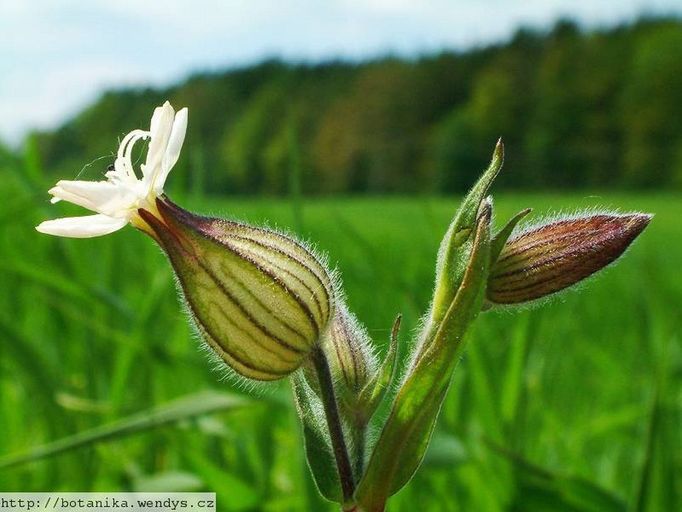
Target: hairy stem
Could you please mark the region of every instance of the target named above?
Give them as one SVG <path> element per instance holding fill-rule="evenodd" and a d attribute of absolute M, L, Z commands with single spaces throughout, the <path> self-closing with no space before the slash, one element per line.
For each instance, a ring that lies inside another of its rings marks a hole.
<path fill-rule="evenodd" d="M 354 469 L 355 473 L 359 478 L 363 473 L 364 469 L 364 456 L 366 440 L 366 422 L 358 422 L 353 429 L 353 445 L 355 449 Z"/>
<path fill-rule="evenodd" d="M 330 369 L 325 355 L 320 347 L 311 353 L 319 384 L 321 397 L 325 412 L 326 419 L 342 490 L 344 501 L 348 502 L 352 500 L 355 487 L 352 468 L 344 435 Z"/>

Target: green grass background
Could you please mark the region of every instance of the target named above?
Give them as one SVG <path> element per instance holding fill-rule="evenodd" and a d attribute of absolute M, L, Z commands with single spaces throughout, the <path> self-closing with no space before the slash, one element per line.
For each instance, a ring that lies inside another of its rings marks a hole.
<path fill-rule="evenodd" d="M 205 490 L 217 492 L 220 510 L 334 510 L 318 497 L 305 466 L 300 433 L 286 382 L 253 392 L 225 380 L 198 348 L 178 301 L 169 265 L 153 242 L 131 228 L 107 237 L 88 240 L 59 239 L 38 234 L 32 227 L 41 220 L 81 211 L 74 207 L 49 205 L 45 191 L 51 183 L 30 159 L 20 166 L 0 169 L 0 289 L 0 467 L 0 490 L 13 491 Z M 454 379 L 428 456 L 415 479 L 392 501 L 389 510 L 534 511 L 673 511 L 682 508 L 682 348 L 680 344 L 682 284 L 682 200 L 676 195 L 529 195 L 508 193 L 496 198 L 497 224 L 525 206 L 535 207 L 534 219 L 543 213 L 604 206 L 655 212 L 654 221 L 622 261 L 582 287 L 536 308 L 483 313 L 470 331 L 470 345 Z M 403 353 L 431 294 L 436 249 L 457 204 L 457 198 L 394 198 L 320 199 L 294 203 L 286 200 L 212 199 L 173 195 L 183 205 L 201 213 L 219 214 L 296 231 L 329 255 L 342 274 L 351 307 L 366 324 L 380 351 L 385 350 L 390 326 L 398 311 L 405 315 L 401 337 Z M 95 440 L 78 436 L 53 457 L 36 450 L 42 445 L 115 422 L 111 431 L 94 431 Z M 160 413 L 153 408 L 189 394 L 186 400 Z M 233 408 L 230 396 L 242 396 L 246 401 Z M 15 456 L 28 453 L 28 461 L 16 461 Z M 213 389 L 221 395 L 199 393 Z"/>

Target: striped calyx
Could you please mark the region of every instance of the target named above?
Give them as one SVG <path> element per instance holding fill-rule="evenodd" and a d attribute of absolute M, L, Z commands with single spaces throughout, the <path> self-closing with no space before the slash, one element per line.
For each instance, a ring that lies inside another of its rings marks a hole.
<path fill-rule="evenodd" d="M 343 382 L 342 391 L 351 398 L 357 396 L 376 371 L 377 363 L 376 358 L 371 348 L 371 341 L 366 331 L 353 314 L 342 303 L 337 305 L 324 346 L 332 373 L 337 379 Z"/>
<path fill-rule="evenodd" d="M 163 195 L 157 202 L 159 217 L 140 209 L 140 215 L 151 228 L 153 235 L 169 257 L 182 289 L 183 295 L 198 329 L 206 343 L 237 373 L 248 378 L 265 381 L 283 378 L 299 368 L 327 330 L 329 320 L 333 314 L 333 285 L 325 266 L 300 243 L 282 234 L 227 220 L 197 216 L 177 206 Z"/>
<path fill-rule="evenodd" d="M 507 241 L 490 273 L 487 289 L 487 300 L 496 304 L 517 304 L 541 298 L 564 289 L 588 277 L 616 260 L 649 223 L 651 216 L 646 214 L 634 213 L 630 214 L 596 214 L 558 220 L 531 229 L 514 236 Z"/>

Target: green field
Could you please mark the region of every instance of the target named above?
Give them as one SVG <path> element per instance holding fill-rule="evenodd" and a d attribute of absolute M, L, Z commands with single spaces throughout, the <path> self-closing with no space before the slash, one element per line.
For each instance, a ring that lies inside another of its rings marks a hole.
<path fill-rule="evenodd" d="M 152 242 L 131 228 L 104 238 L 88 240 L 56 239 L 34 232 L 36 222 L 79 209 L 49 205 L 42 177 L 25 178 L 3 173 L 0 248 L 0 465 L 15 463 L 0 470 L 1 490 L 205 490 L 217 492 L 221 510 L 334 510 L 319 499 L 305 467 L 297 421 L 286 382 L 252 391 L 223 379 L 196 343 L 178 302 L 170 267 Z M 389 510 L 534 511 L 673 511 L 682 506 L 682 347 L 679 334 L 682 327 L 682 200 L 674 195 L 507 195 L 496 198 L 497 224 L 522 207 L 533 206 L 536 213 L 598 207 L 644 210 L 657 216 L 621 262 L 601 276 L 541 307 L 484 313 L 472 328 L 469 348 L 457 372 L 430 451 L 417 477 L 390 504 Z M 430 297 L 436 248 L 458 203 L 455 198 L 319 199 L 295 207 L 286 200 L 174 198 L 200 213 L 220 214 L 297 231 L 329 255 L 342 274 L 351 307 L 365 323 L 382 351 L 395 314 L 404 313 L 403 351 Z M 53 456 L 35 451 L 23 462 L 13 458 L 45 444 L 138 414 L 137 421 L 102 433 L 98 442 L 77 437 L 74 444 L 51 447 L 62 452 Z M 165 418 L 150 410 L 176 398 L 213 390 L 246 398 L 235 408 L 226 397 L 202 394 L 173 408 Z M 210 414 L 196 414 L 202 407 L 222 409 Z"/>

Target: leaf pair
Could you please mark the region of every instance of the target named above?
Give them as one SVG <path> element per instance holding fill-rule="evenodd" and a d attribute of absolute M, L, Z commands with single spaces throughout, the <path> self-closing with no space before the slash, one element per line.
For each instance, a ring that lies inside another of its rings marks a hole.
<path fill-rule="evenodd" d="M 383 511 L 387 499 L 403 487 L 411 478 L 423 459 L 454 371 L 463 350 L 466 331 L 482 308 L 490 263 L 492 202 L 484 197 L 502 164 L 502 145 L 498 144 L 490 166 L 462 203 L 441 245 L 439 255 L 433 304 L 408 370 L 399 390 L 356 493 L 357 502 L 367 511 Z"/>

